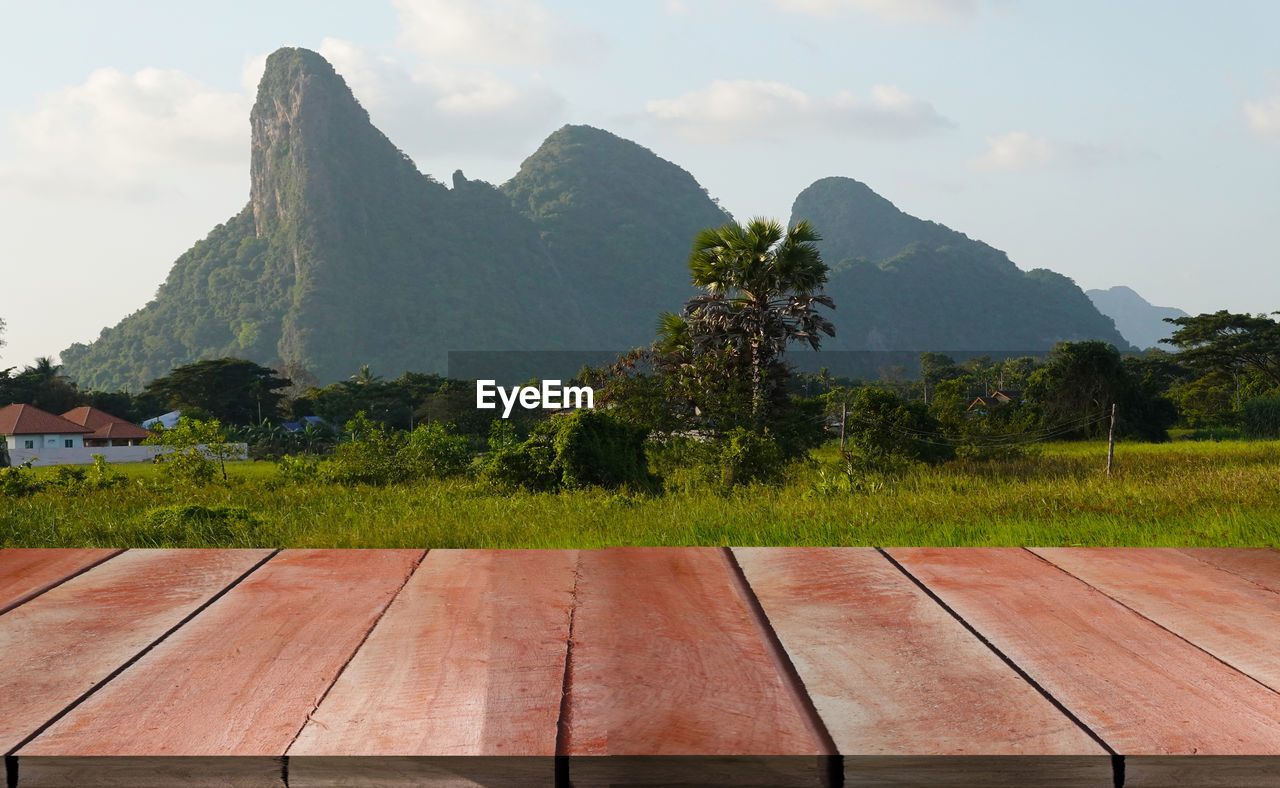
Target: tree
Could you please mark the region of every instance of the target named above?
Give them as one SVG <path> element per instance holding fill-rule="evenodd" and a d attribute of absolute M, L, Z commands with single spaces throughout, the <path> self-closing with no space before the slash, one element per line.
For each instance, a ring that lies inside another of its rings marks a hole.
<path fill-rule="evenodd" d="M 1181 349 L 1179 361 L 1203 371 L 1216 371 L 1237 374 L 1249 368 L 1265 376 L 1272 386 L 1280 386 L 1280 323 L 1264 315 L 1235 314 L 1221 309 L 1217 313 L 1166 319 L 1164 321 L 1180 327 L 1168 339 L 1160 340 Z"/>
<path fill-rule="evenodd" d="M 161 464 L 173 479 L 195 484 L 206 484 L 212 481 L 220 470 L 223 480 L 227 479 L 225 463 L 236 455 L 235 447 L 228 442 L 217 420 L 204 421 L 182 417 L 174 428 L 166 429 L 160 428 L 144 441 L 145 445 L 165 446 L 169 451 L 157 454 L 156 461 Z"/>
<path fill-rule="evenodd" d="M 827 279 L 828 270 L 815 244 L 821 238 L 805 220 L 786 231 L 775 221 L 756 217 L 745 226 L 735 222 L 703 230 L 695 238 L 689 263 L 694 284 L 707 292 L 687 302 L 683 310 L 689 337 L 696 350 L 728 349 L 742 357 L 750 373 L 751 411 L 758 426 L 766 420 L 766 372 L 792 341 L 801 341 L 818 350 L 822 333 L 834 337 L 834 325 L 816 310 L 818 305 L 834 308 L 833 300 L 820 292 Z"/>
<path fill-rule="evenodd" d="M 172 370 L 168 376 L 157 378 L 147 385 L 147 392 L 159 395 L 175 409 L 195 408 L 205 411 L 220 421 L 231 424 L 244 425 L 258 422 L 263 418 L 273 419 L 279 416 L 279 405 L 284 396 L 275 390 L 290 386 L 290 381 L 276 376 L 273 370 L 246 360 L 231 358 L 221 358 L 182 366 Z"/>
<path fill-rule="evenodd" d="M 1051 350 L 1046 365 L 1032 374 L 1025 396 L 1041 410 L 1041 433 L 1044 437 L 1085 438 L 1103 436 L 1108 428 L 1108 414 L 1113 403 L 1120 409 L 1117 427 L 1119 434 L 1151 441 L 1167 440 L 1167 428 L 1176 421 L 1177 411 L 1171 402 L 1161 396 L 1157 376 L 1139 377 L 1142 371 L 1140 364 L 1127 364 L 1115 347 L 1098 340 L 1070 343 L 1060 343 Z"/>

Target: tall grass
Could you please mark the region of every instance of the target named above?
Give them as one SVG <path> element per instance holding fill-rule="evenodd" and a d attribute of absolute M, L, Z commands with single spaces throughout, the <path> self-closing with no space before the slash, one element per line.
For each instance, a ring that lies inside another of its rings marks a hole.
<path fill-rule="evenodd" d="M 1104 475 L 1105 444 L 1047 444 L 1036 455 L 1014 461 L 953 463 L 936 468 L 916 467 L 894 476 L 846 477 L 833 450 L 819 451 L 811 463 L 791 467 L 783 485 L 743 487 L 727 492 L 702 487 L 648 495 L 591 490 L 557 493 L 505 492 L 476 481 L 448 480 L 389 487 L 350 487 L 284 480 L 272 464 L 242 462 L 229 467 L 231 482 L 196 488 L 173 488 L 149 466 L 130 466 L 127 486 L 113 489 L 39 492 L 22 498 L 0 498 L 0 543 L 5 546 L 448 547 L 596 547 L 615 545 L 907 545 L 1280 546 L 1280 442 L 1119 444 L 1115 474 Z"/>

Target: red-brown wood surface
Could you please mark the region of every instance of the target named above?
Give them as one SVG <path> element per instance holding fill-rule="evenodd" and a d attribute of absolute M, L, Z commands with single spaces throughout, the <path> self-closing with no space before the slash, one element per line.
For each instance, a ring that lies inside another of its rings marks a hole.
<path fill-rule="evenodd" d="M 1280 696 L 1029 552 L 1014 548 L 893 548 L 889 553 L 951 608 L 1116 750 L 1125 755 L 1206 754 L 1280 754 Z"/>
<path fill-rule="evenodd" d="M 1228 571 L 1222 570 L 1173 549 L 1046 548 L 1032 551 L 1130 608 L 1273 689 L 1280 690 L 1280 595 Z"/>
<path fill-rule="evenodd" d="M 735 591 L 723 552 L 716 548 L 635 548 L 583 551 L 573 628 L 564 747 L 568 755 L 815 755 L 822 752 L 771 659 L 749 609 Z"/>
<path fill-rule="evenodd" d="M 265 550 L 138 550 L 122 554 L 50 590 L 0 616 L 0 752 L 7 753 L 220 592 L 271 553 Z M 138 729 L 126 725 L 125 732 L 135 736 Z"/>
<path fill-rule="evenodd" d="M 0 614 L 28 600 L 123 551 L 119 549 L 51 549 L 7 548 L 0 551 Z"/>
<path fill-rule="evenodd" d="M 1097 755 L 1093 765 L 1104 779 L 1111 775 L 1110 754 L 873 548 L 738 548 L 734 553 L 842 755 Z"/>
<path fill-rule="evenodd" d="M 484 755 L 495 756 L 554 756 L 564 676 L 577 554 L 571 550 L 432 550 L 328 694 L 289 751 L 292 763 L 301 770 L 305 756 L 361 755 L 408 756 Z"/>
<path fill-rule="evenodd" d="M 311 712 L 413 570 L 423 550 L 289 550 L 280 553 L 21 750 L 18 756 L 89 756 L 220 755 L 281 757 Z"/>
<path fill-rule="evenodd" d="M 1275 592 L 1280 592 L 1280 550 L 1265 548 L 1187 548 L 1179 551 L 1198 560 L 1231 572 Z"/>

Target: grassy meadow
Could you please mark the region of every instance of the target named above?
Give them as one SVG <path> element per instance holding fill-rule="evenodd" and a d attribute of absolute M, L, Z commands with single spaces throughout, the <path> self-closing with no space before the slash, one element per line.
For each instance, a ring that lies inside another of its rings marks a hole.
<path fill-rule="evenodd" d="M 106 489 L 47 489 L 20 497 L 0 497 L 0 545 L 12 547 L 168 546 L 273 547 L 596 547 L 612 545 L 879 545 L 1280 546 L 1280 442 L 1227 442 L 1119 443 L 1114 476 L 1104 475 L 1105 443 L 1044 444 L 1035 455 L 1011 461 L 965 462 L 909 469 L 895 476 L 847 477 L 833 448 L 816 452 L 812 462 L 791 467 L 783 484 L 724 490 L 695 486 L 647 496 L 594 489 L 555 493 L 510 492 L 480 482 L 458 479 L 388 487 L 346 486 L 286 479 L 274 463 L 241 462 L 228 466 L 230 480 L 201 487 L 174 486 L 152 465 L 119 466 L 129 477 L 124 486 Z"/>

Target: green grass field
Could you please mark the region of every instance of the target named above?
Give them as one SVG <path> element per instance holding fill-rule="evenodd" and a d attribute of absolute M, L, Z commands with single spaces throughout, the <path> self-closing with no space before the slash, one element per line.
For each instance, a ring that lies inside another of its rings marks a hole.
<path fill-rule="evenodd" d="M 0 497 L 0 545 L 28 547 L 153 546 L 388 547 L 595 547 L 611 545 L 899 545 L 1280 546 L 1280 442 L 1119 444 L 1115 476 L 1104 476 L 1105 444 L 1046 444 L 1037 456 L 1007 462 L 953 463 L 937 468 L 920 467 L 893 478 L 867 477 L 849 489 L 830 449 L 816 453 L 814 463 L 792 467 L 784 485 L 743 488 L 725 494 L 709 489 L 673 490 L 661 495 L 632 495 L 595 490 L 551 494 L 507 493 L 475 481 L 452 480 L 393 487 L 347 487 L 284 480 L 273 463 L 238 463 L 229 467 L 231 481 L 200 488 L 173 487 L 150 465 L 118 466 L 130 475 L 125 487 L 105 490 L 46 490 L 22 497 Z M 211 519 L 169 510 L 186 504 L 233 511 Z"/>

